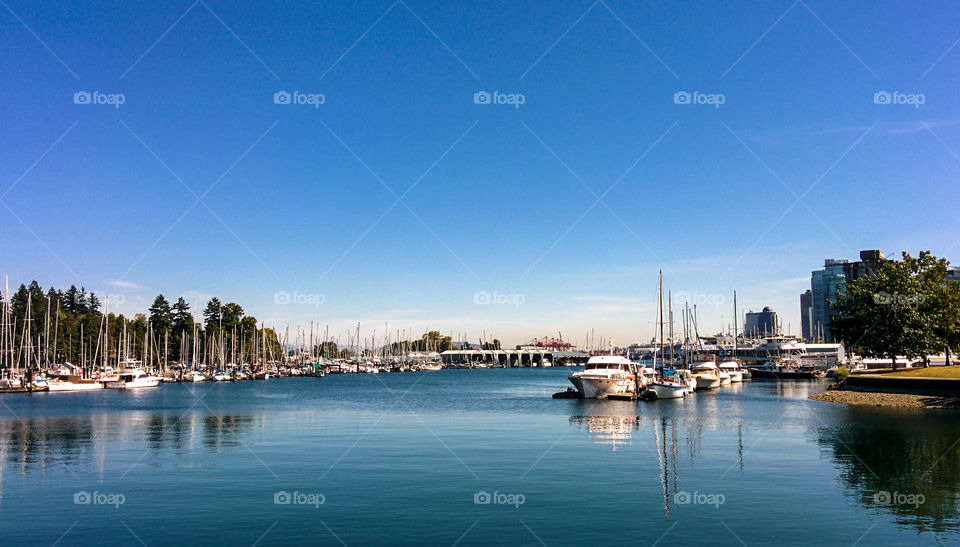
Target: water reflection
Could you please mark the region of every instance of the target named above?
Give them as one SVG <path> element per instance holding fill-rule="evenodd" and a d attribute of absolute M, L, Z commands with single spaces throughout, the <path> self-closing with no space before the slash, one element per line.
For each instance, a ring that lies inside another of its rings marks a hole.
<path fill-rule="evenodd" d="M 953 412 L 915 411 L 890 411 L 851 409 L 848 421 L 837 427 L 820 427 L 816 430 L 817 442 L 829 450 L 831 457 L 843 467 L 840 479 L 860 504 L 879 512 L 892 514 L 899 525 L 912 527 L 921 532 L 955 531 L 960 529 L 960 511 L 958 507 L 958 487 L 960 481 L 960 438 L 956 425 L 956 416 Z"/>
<path fill-rule="evenodd" d="M 180 416 L 138 413 L 124 415 L 101 415 L 81 417 L 50 417 L 0 421 L 0 465 L 13 464 L 22 475 L 34 469 L 44 470 L 56 464 L 61 464 L 70 472 L 71 466 L 89 461 L 92 455 L 102 455 L 112 444 L 141 442 L 154 453 L 169 448 L 185 450 L 202 446 L 214 452 L 242 444 L 241 437 L 250 429 L 255 417 L 247 415 L 218 416 L 192 413 Z"/>
<path fill-rule="evenodd" d="M 717 427 L 719 423 L 716 419 L 686 418 L 667 415 L 653 416 L 627 415 L 576 415 L 569 417 L 569 423 L 582 431 L 586 431 L 594 444 L 609 446 L 611 451 L 616 451 L 618 447 L 631 446 L 635 435 L 641 445 L 656 453 L 665 518 L 670 521 L 676 494 L 681 490 L 678 463 L 682 453 L 680 448 L 684 447 L 686 463 L 692 462 L 699 454 L 705 426 L 710 429 Z M 737 451 L 739 466 L 743 470 L 743 455 L 742 424 L 737 423 Z"/>

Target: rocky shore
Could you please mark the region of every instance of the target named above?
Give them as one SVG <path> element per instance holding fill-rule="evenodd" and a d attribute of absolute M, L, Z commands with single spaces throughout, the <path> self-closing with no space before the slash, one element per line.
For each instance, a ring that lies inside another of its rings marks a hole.
<path fill-rule="evenodd" d="M 894 407 L 901 408 L 943 408 L 960 409 L 960 397 L 954 396 L 944 396 L 916 394 L 846 390 L 842 389 L 832 389 L 820 394 L 809 396 L 811 400 L 860 406 Z"/>

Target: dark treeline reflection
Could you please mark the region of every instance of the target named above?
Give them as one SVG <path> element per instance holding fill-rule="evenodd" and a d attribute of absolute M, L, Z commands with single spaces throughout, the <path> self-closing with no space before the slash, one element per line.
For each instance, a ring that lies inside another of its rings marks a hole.
<path fill-rule="evenodd" d="M 960 487 L 960 430 L 955 412 L 924 411 L 922 415 L 912 416 L 892 410 L 889 414 L 875 410 L 851 409 L 850 420 L 837 427 L 822 427 L 817 430 L 817 442 L 832 452 L 833 459 L 842 465 L 841 480 L 864 506 L 893 514 L 898 524 L 936 532 L 960 529 L 960 511 L 958 507 L 958 491 Z"/>
<path fill-rule="evenodd" d="M 242 445 L 241 438 L 248 432 L 255 418 L 248 415 L 205 415 L 192 413 L 180 416 L 168 415 L 145 415 L 131 416 L 105 415 L 82 417 L 55 417 L 0 421 L 0 460 L 6 464 L 13 464 L 24 473 L 35 467 L 47 468 L 59 463 L 68 466 L 88 461 L 93 454 L 109 452 L 112 443 L 144 442 L 146 448 L 153 451 L 164 449 L 187 450 L 203 447 L 212 451 Z"/>

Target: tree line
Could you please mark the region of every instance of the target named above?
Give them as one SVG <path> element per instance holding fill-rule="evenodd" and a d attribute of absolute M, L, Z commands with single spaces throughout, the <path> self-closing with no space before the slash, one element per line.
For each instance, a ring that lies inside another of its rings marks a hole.
<path fill-rule="evenodd" d="M 5 359 L 1 362 L 8 365 L 15 360 L 9 355 L 16 355 L 18 364 L 52 364 L 64 362 L 86 365 L 105 360 L 115 362 L 122 357 L 173 363 L 190 361 L 195 353 L 203 363 L 216 356 L 248 361 L 261 354 L 269 358 L 281 358 L 280 340 L 272 328 L 259 327 L 256 317 L 246 314 L 241 306 L 235 302 L 223 303 L 216 297 L 209 300 L 203 310 L 199 321 L 195 318 L 187 301 L 182 296 L 172 303 L 162 294 L 157 295 L 146 313 L 137 313 L 131 316 L 109 312 L 105 317 L 100 296 L 74 285 L 62 290 L 51 287 L 45 292 L 36 280 L 11 292 L 3 326 Z M 0 294 L 6 303 L 8 296 Z"/>

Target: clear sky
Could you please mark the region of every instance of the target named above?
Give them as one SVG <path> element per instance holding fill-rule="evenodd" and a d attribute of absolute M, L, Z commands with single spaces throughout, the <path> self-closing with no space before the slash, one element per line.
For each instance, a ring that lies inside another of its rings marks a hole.
<path fill-rule="evenodd" d="M 924 249 L 960 262 L 958 218 L 960 159 L 960 7 L 956 3 L 780 2 L 703 5 L 698 2 L 499 2 L 357 1 L 337 3 L 181 1 L 147 3 L 3 0 L 0 10 L 0 269 L 16 284 L 36 279 L 44 286 L 77 284 L 113 296 L 122 312 L 143 311 L 158 292 L 201 304 L 214 294 L 279 327 L 317 322 L 340 334 L 360 320 L 364 331 L 431 328 L 516 343 L 557 332 L 580 343 L 589 329 L 622 344 L 652 335 L 658 270 L 663 269 L 665 289 L 698 304 L 702 333 L 731 322 L 733 290 L 745 310 L 771 305 L 799 332 L 799 294 L 824 258 L 855 258 L 860 249 L 879 248 L 890 254 Z"/>

